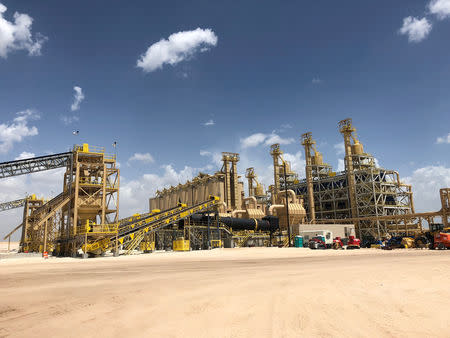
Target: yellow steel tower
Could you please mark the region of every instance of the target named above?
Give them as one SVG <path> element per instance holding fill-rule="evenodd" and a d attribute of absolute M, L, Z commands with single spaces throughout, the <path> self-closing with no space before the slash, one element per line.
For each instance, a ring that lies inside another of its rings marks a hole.
<path fill-rule="evenodd" d="M 306 178 L 308 197 L 309 216 L 311 222 L 315 222 L 315 206 L 313 186 L 312 169 L 312 163 L 311 158 L 312 160 L 311 151 L 314 144 L 315 146 L 315 142 L 312 138 L 311 132 L 306 132 L 308 133 L 302 134 L 302 144 L 305 150 L 306 168 Z"/>

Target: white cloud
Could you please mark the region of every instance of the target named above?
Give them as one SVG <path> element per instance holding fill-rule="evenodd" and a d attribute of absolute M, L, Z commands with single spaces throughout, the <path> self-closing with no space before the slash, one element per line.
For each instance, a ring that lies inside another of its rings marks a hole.
<path fill-rule="evenodd" d="M 150 153 L 136 153 L 128 159 L 128 162 L 135 161 L 140 161 L 146 163 L 153 163 L 154 161 L 154 159 Z"/>
<path fill-rule="evenodd" d="M 268 134 L 260 133 L 256 133 L 244 138 L 239 140 L 242 148 L 246 148 L 255 147 L 262 144 L 271 145 L 277 143 L 284 145 L 292 143 L 296 141 L 292 138 L 281 138 L 278 134 L 274 133 Z"/>
<path fill-rule="evenodd" d="M 25 137 L 38 135 L 38 131 L 37 127 L 33 126 L 28 126 L 28 122 L 31 120 L 38 119 L 39 115 L 31 110 L 26 110 L 15 114 L 18 116 L 11 122 L 9 122 L 0 124 L 0 153 L 6 153 L 12 149 L 14 144 L 22 141 Z"/>
<path fill-rule="evenodd" d="M 338 159 L 337 171 L 340 172 L 340 171 L 344 171 L 345 169 L 345 164 L 344 159 Z"/>
<path fill-rule="evenodd" d="M 438 137 L 436 141 L 437 144 L 443 144 L 445 143 L 450 144 L 450 133 L 447 135 L 442 137 Z"/>
<path fill-rule="evenodd" d="M 334 149 L 336 150 L 336 154 L 339 155 L 345 154 L 345 147 L 344 142 L 339 142 L 341 143 L 334 144 Z"/>
<path fill-rule="evenodd" d="M 71 111 L 74 111 L 79 110 L 80 107 L 80 103 L 83 101 L 85 97 L 82 91 L 82 88 L 78 86 L 74 86 L 73 88 L 75 92 L 74 95 L 74 101 L 71 106 Z"/>
<path fill-rule="evenodd" d="M 214 120 L 211 119 L 206 122 L 202 124 L 205 126 L 211 126 L 215 125 L 215 124 Z"/>
<path fill-rule="evenodd" d="M 289 162 L 290 162 L 291 166 L 291 169 L 298 174 L 300 179 L 305 176 L 305 168 L 306 162 L 303 158 L 303 154 L 302 151 L 298 151 L 297 153 L 293 154 L 287 153 L 283 154 L 284 159 Z"/>
<path fill-rule="evenodd" d="M 276 134 L 275 134 L 271 133 L 273 134 L 268 135 L 265 141 L 266 146 L 267 145 L 271 145 L 277 143 L 281 145 L 285 145 L 290 144 L 295 142 L 296 141 L 292 138 L 283 138 Z"/>
<path fill-rule="evenodd" d="M 200 150 L 200 156 L 209 157 L 210 157 L 212 163 L 217 166 L 221 166 L 222 162 L 222 156 L 221 152 L 213 152 L 204 150 Z M 209 164 L 205 169 L 211 170 L 212 168 Z"/>
<path fill-rule="evenodd" d="M 43 44 L 48 38 L 39 33 L 38 33 L 33 37 L 31 31 L 33 20 L 29 15 L 15 12 L 13 16 L 14 22 L 6 20 L 3 15 L 7 11 L 7 7 L 0 3 L 0 57 L 7 58 L 8 53 L 18 50 L 27 50 L 30 56 L 39 55 Z"/>
<path fill-rule="evenodd" d="M 414 195 L 414 204 L 417 212 L 432 211 L 438 211 L 441 207 L 439 189 L 442 188 L 450 187 L 450 168 L 442 166 L 429 166 L 417 169 L 412 174 L 412 175 L 403 179 L 407 183 L 412 185 Z"/>
<path fill-rule="evenodd" d="M 61 120 L 65 125 L 69 125 L 75 122 L 77 122 L 79 121 L 79 117 L 75 115 L 71 116 L 63 115 L 62 117 L 61 115 Z"/>
<path fill-rule="evenodd" d="M 428 5 L 428 9 L 430 13 L 435 15 L 441 20 L 450 17 L 450 0 L 432 0 Z"/>
<path fill-rule="evenodd" d="M 208 50 L 210 46 L 216 46 L 218 38 L 214 32 L 210 29 L 204 29 L 199 28 L 189 31 L 183 31 L 176 33 L 170 35 L 168 39 L 163 39 L 151 45 L 144 54 L 143 53 L 137 62 L 137 67 L 141 68 L 146 72 L 151 72 L 156 70 L 162 68 L 164 64 L 176 65 L 178 63 L 193 56 L 197 51 L 204 52 Z"/>
<path fill-rule="evenodd" d="M 398 32 L 403 35 L 408 35 L 408 41 L 416 43 L 421 41 L 425 39 L 431 31 L 433 25 L 425 17 L 421 19 L 409 16 L 403 19 L 403 25 Z"/>
<path fill-rule="evenodd" d="M 322 80 L 320 78 L 316 77 L 312 79 L 312 84 L 318 84 L 322 83 Z"/>
<path fill-rule="evenodd" d="M 240 140 L 240 141 L 242 148 L 246 148 L 253 147 L 257 146 L 264 142 L 264 141 L 267 137 L 267 135 L 262 133 L 255 133 L 245 138 Z"/>
<path fill-rule="evenodd" d="M 27 152 L 25 151 L 23 152 L 18 156 L 13 160 L 21 160 L 35 157 L 35 154 L 33 153 Z"/>

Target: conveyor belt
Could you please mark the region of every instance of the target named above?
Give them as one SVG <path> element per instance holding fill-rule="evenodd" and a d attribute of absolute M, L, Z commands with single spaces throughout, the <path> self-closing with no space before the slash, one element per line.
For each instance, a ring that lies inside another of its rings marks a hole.
<path fill-rule="evenodd" d="M 210 210 L 221 203 L 218 197 L 212 196 L 210 200 L 203 202 L 191 207 L 182 204 L 182 205 L 154 215 L 150 215 L 144 218 L 135 220 L 123 225 L 119 229 L 117 239 L 128 251 L 132 250 L 138 246 L 142 240 L 144 234 L 154 232 L 170 225 L 180 220 L 187 218 L 196 213 L 203 212 Z M 97 253 L 104 251 L 115 246 L 116 236 L 103 239 L 87 244 L 86 252 Z"/>
<path fill-rule="evenodd" d="M 22 199 L 2 203 L 0 203 L 0 212 L 3 211 L 9 210 L 11 209 L 23 207 L 25 204 L 26 198 Z"/>
<path fill-rule="evenodd" d="M 48 170 L 58 168 L 65 167 L 69 164 L 72 159 L 72 152 L 66 152 L 62 153 L 37 157 L 0 163 L 0 178 L 4 178 Z"/>

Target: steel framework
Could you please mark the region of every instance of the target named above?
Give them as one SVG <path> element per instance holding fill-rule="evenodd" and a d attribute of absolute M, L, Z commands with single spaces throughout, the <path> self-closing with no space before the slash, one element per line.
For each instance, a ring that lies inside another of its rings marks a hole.
<path fill-rule="evenodd" d="M 12 201 L 1 203 L 0 204 L 0 212 L 12 209 L 23 207 L 25 204 L 26 198 L 22 199 L 20 199 Z"/>
<path fill-rule="evenodd" d="M 18 160 L 0 163 L 0 178 L 3 178 L 21 175 L 42 171 L 59 168 L 65 167 L 69 165 L 71 161 L 73 152 L 66 152 L 62 153 L 37 157 L 28 159 Z"/>
<path fill-rule="evenodd" d="M 339 122 L 340 131 L 344 137 L 345 157 L 345 171 L 338 173 L 333 172 L 331 166 L 323 162 L 321 155 L 316 149 L 311 133 L 302 134 L 302 144 L 305 148 L 306 168 L 306 178 L 298 183 L 288 186 L 299 195 L 308 196 L 305 206 L 310 216 L 311 221 L 352 219 L 355 223 L 357 234 L 361 237 L 367 237 L 380 238 L 388 234 L 399 233 L 413 234 L 423 230 L 418 222 L 380 221 L 374 223 L 372 217 L 409 215 L 414 213 L 414 207 L 411 186 L 401 182 L 398 172 L 377 167 L 374 156 L 364 152 L 362 144 L 358 140 L 350 118 Z M 314 199 L 314 208 L 309 207 Z M 403 219 L 399 217 L 395 219 Z"/>

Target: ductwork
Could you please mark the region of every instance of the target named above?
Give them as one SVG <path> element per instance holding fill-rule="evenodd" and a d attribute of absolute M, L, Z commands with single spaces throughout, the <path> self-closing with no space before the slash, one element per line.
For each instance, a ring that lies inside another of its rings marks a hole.
<path fill-rule="evenodd" d="M 236 217 L 237 214 L 245 213 L 248 211 L 244 210 L 234 210 L 233 212 L 232 210 L 231 217 L 235 218 L 233 217 Z"/>
<path fill-rule="evenodd" d="M 295 193 L 292 189 L 288 189 L 287 191 L 290 196 L 291 196 L 292 202 L 293 203 L 295 203 L 296 199 L 296 195 Z M 281 194 L 285 194 L 286 192 L 286 190 L 283 190 L 278 193 L 278 196 L 281 196 Z"/>
<path fill-rule="evenodd" d="M 257 201 L 255 197 L 253 196 L 249 196 L 251 197 L 248 197 L 244 199 L 244 203 L 249 200 L 252 200 L 254 204 L 254 209 L 258 208 L 257 207 Z"/>
<path fill-rule="evenodd" d="M 284 208 L 285 206 L 286 205 L 279 204 L 275 204 L 270 206 L 268 211 L 269 215 L 273 215 L 273 209 L 278 208 L 282 208 L 280 207 Z"/>

